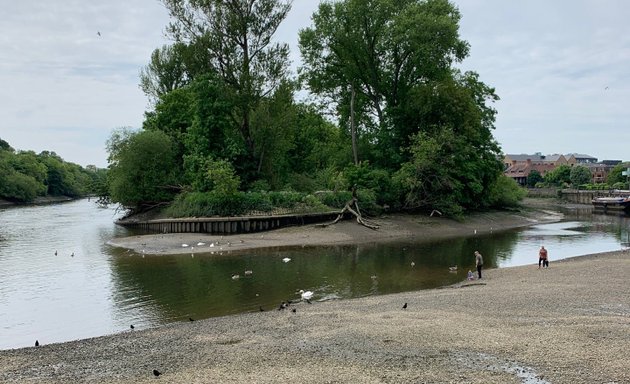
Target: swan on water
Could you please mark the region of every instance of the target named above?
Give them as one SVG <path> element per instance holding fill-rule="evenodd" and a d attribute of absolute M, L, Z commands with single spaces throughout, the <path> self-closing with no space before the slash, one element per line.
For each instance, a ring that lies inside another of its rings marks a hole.
<path fill-rule="evenodd" d="M 301 296 L 302 300 L 309 300 L 312 298 L 313 294 L 313 292 L 312 291 L 308 291 L 300 290 L 299 292 Z"/>
<path fill-rule="evenodd" d="M 290 260 L 291 262 L 291 259 L 287 257 L 286 257 L 282 259 L 283 262 L 288 263 Z"/>

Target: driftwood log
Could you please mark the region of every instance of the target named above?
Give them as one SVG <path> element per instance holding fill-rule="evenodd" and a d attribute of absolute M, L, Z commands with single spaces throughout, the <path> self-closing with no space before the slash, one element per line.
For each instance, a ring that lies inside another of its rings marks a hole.
<path fill-rule="evenodd" d="M 368 228 L 375 230 L 379 229 L 379 225 L 368 220 L 362 217 L 358 203 L 358 200 L 354 195 L 353 198 L 347 202 L 344 207 L 340 212 L 337 218 L 333 222 L 329 223 L 319 224 L 320 227 L 325 227 L 336 224 L 343 217 L 346 212 L 349 212 L 355 216 L 358 223 Z"/>

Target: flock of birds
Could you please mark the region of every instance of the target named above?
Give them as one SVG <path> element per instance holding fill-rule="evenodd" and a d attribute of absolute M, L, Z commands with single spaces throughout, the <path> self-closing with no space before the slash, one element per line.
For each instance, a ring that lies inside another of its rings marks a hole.
<path fill-rule="evenodd" d="M 311 300 L 314 296 L 314 292 L 309 290 L 299 290 L 300 299 L 298 301 L 290 300 L 282 301 L 277 309 L 281 311 L 289 308 L 291 304 L 295 304 L 297 302 L 305 302 L 309 304 L 313 304 Z M 449 266 L 449 272 L 456 273 L 458 269 L 457 265 Z M 251 277 L 253 274 L 253 270 L 245 270 L 243 274 L 247 277 Z M 184 243 L 183 242 L 182 247 L 187 248 L 189 247 L 194 254 L 194 246 Z M 237 280 L 241 278 L 241 275 L 236 273 L 231 276 L 232 280 Z M 153 369 L 153 375 L 157 377 L 163 374 L 156 369 Z M 208 244 L 211 249 L 219 244 L 219 241 Z M 290 257 L 284 257 L 281 262 L 287 263 L 291 261 Z M 406 310 L 408 307 L 408 303 L 406 302 L 402 305 L 402 310 Z M 196 246 L 201 247 L 207 244 L 203 242 L 198 242 Z M 291 308 L 291 313 L 297 313 L 297 309 L 295 307 Z M 39 340 L 35 340 L 35 348 L 40 346 Z M 258 310 L 263 313 L 265 310 L 261 305 Z M 416 264 L 412 260 L 410 265 L 413 269 Z M 132 323 L 130 326 L 130 330 L 134 331 L 135 327 Z M 190 322 L 194 321 L 193 317 L 189 317 Z M 228 241 L 225 245 L 229 246 L 232 244 Z M 55 256 L 59 255 L 57 250 L 54 253 Z M 375 275 L 371 276 L 371 279 L 376 279 Z M 69 256 L 74 257 L 74 252 Z"/>

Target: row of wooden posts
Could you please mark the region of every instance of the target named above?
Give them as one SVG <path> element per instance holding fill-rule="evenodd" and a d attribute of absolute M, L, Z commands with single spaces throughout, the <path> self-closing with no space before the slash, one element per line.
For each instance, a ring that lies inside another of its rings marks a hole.
<path fill-rule="evenodd" d="M 161 219 L 142 221 L 119 220 L 117 224 L 129 228 L 140 230 L 144 232 L 163 233 L 204 233 L 224 235 L 258 232 L 290 226 L 301 225 L 331 221 L 337 218 L 339 211 L 333 212 L 268 216 L 228 217 L 191 218 L 173 219 Z"/>

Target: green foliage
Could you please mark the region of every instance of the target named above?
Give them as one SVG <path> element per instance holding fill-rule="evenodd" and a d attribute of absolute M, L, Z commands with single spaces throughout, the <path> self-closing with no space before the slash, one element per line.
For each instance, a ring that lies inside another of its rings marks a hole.
<path fill-rule="evenodd" d="M 541 174 L 536 170 L 532 170 L 529 175 L 528 175 L 526 184 L 530 187 L 534 187 L 539 183 L 543 181 L 543 178 Z"/>
<path fill-rule="evenodd" d="M 562 187 L 571 183 L 570 177 L 571 171 L 571 167 L 565 164 L 564 164 L 557 167 L 551 171 L 545 174 L 544 181 L 549 185 Z"/>
<path fill-rule="evenodd" d="M 35 198 L 46 195 L 57 196 L 79 197 L 95 191 L 94 180 L 95 169 L 85 169 L 76 164 L 66 162 L 53 152 L 46 151 L 36 154 L 32 151 L 20 151 L 16 152 L 7 144 L 7 149 L 0 150 L 0 197 L 17 202 L 32 202 Z"/>
<path fill-rule="evenodd" d="M 175 151 L 171 139 L 165 133 L 157 131 L 143 131 L 139 133 L 124 131 L 113 134 L 108 143 L 110 166 L 108 178 L 111 200 L 131 209 L 141 209 L 145 206 L 170 201 L 174 198 L 174 187 L 177 183 L 175 172 L 176 168 Z"/>
<path fill-rule="evenodd" d="M 572 167 L 570 171 L 570 181 L 573 186 L 577 186 L 590 183 L 592 179 L 592 175 L 590 171 L 587 167 L 583 166 L 575 165 L 577 166 Z"/>
<path fill-rule="evenodd" d="M 614 166 L 608 174 L 606 180 L 608 184 L 622 183 L 626 184 L 624 188 L 628 188 L 628 181 L 630 180 L 628 176 L 621 174 L 628 168 L 630 168 L 630 162 L 624 162 L 626 163 L 621 163 Z"/>
<path fill-rule="evenodd" d="M 484 192 L 488 185 L 493 184 L 501 172 L 502 167 L 499 161 L 489 152 L 478 151 L 466 143 L 467 137 L 457 135 L 450 129 L 443 129 L 432 136 L 424 133 L 417 134 L 410 149 L 412 156 L 411 161 L 404 164 L 394 177 L 401 187 L 404 194 L 404 203 L 406 208 L 430 210 L 437 209 L 448 215 L 459 216 L 467 209 L 480 209 L 491 205 L 488 194 Z"/>
<path fill-rule="evenodd" d="M 497 208 L 506 208 L 517 207 L 527 194 L 527 191 L 519 186 L 517 182 L 513 179 L 504 175 L 500 175 L 493 184 L 490 185 L 488 189 L 488 194 L 489 206 Z"/>
<path fill-rule="evenodd" d="M 260 172 L 260 163 L 265 161 L 268 149 L 259 140 L 266 137 L 260 135 L 261 125 L 254 125 L 255 113 L 260 113 L 259 107 L 262 100 L 268 95 L 273 94 L 282 82 L 287 78 L 289 58 L 289 49 L 286 43 L 273 43 L 276 30 L 291 8 L 291 2 L 279 0 L 259 0 L 252 2 L 210 0 L 206 1 L 186 0 L 162 0 L 172 18 L 172 22 L 167 29 L 167 33 L 175 42 L 193 47 L 205 59 L 194 62 L 206 64 L 198 71 L 207 74 L 218 74 L 225 86 L 225 91 L 222 96 L 233 106 L 231 116 L 236 126 L 241 142 L 245 143 L 247 152 L 239 162 L 242 167 L 239 173 L 246 183 L 257 178 L 255 173 Z M 280 120 L 273 124 L 281 124 Z"/>

